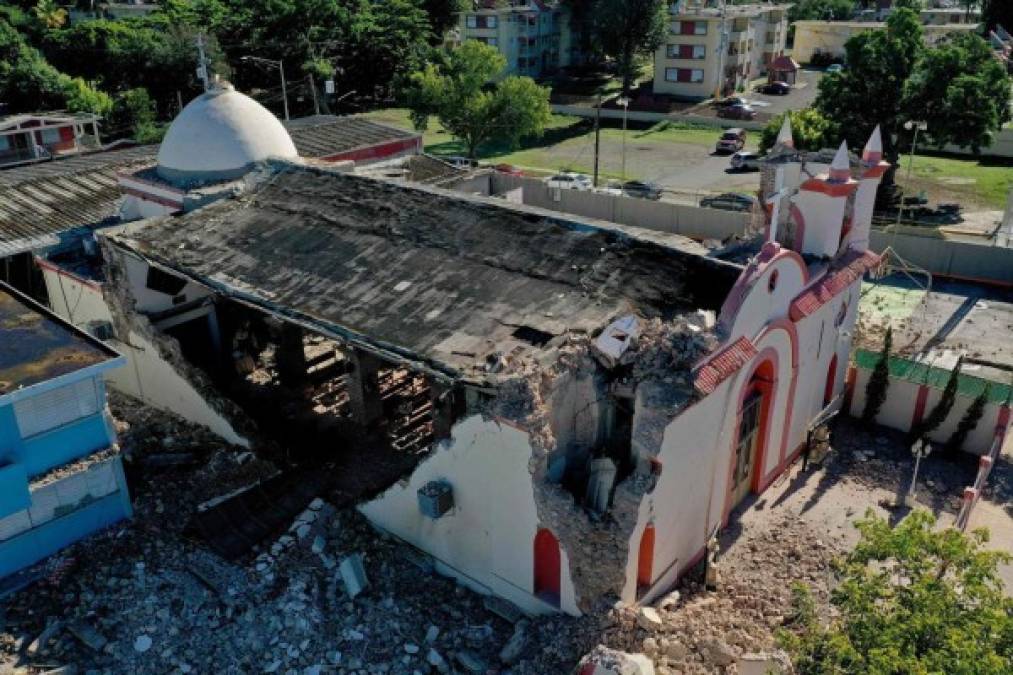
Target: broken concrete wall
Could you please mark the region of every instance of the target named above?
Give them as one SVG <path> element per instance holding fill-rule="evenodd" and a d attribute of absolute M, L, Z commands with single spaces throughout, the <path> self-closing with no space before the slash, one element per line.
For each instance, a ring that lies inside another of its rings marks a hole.
<path fill-rule="evenodd" d="M 44 273 L 55 311 L 79 326 L 88 327 L 96 322 L 112 324 L 114 336 L 109 343 L 128 359 L 127 366 L 107 373 L 106 379 L 111 387 L 161 409 L 173 412 L 189 420 L 207 427 L 229 442 L 248 447 L 250 423 L 238 423 L 233 420 L 242 419 L 241 413 L 218 396 L 204 375 L 188 364 L 181 355 L 176 341 L 157 332 L 144 317 L 133 311 L 123 268 L 118 266 L 122 253 L 104 244 L 107 261 L 112 260 L 107 277 L 110 281 L 101 284 L 79 278 L 63 270 L 45 269 Z"/>
<path fill-rule="evenodd" d="M 359 510 L 375 525 L 433 555 L 439 563 L 440 570 L 479 591 L 502 596 L 528 612 L 536 614 L 557 611 L 554 607 L 534 596 L 534 540 L 541 522 L 535 506 L 534 492 L 528 469 L 532 451 L 529 434 L 513 425 L 473 414 L 455 425 L 450 439 L 438 444 L 430 456 L 419 465 L 410 478 L 389 489 L 379 497 L 360 506 Z M 452 487 L 453 508 L 438 519 L 424 515 L 419 506 L 418 490 L 431 481 L 444 481 Z M 564 549 L 561 558 L 560 609 L 571 614 L 578 613 L 573 587 L 567 572 L 570 562 Z"/>

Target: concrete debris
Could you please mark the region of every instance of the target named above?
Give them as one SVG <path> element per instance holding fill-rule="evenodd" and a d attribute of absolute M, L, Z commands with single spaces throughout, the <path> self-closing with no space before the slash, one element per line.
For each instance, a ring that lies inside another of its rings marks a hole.
<path fill-rule="evenodd" d="M 738 675 L 788 675 L 794 672 L 790 659 L 787 653 L 781 650 L 776 650 L 771 652 L 752 653 L 742 655 L 737 662 Z"/>
<path fill-rule="evenodd" d="M 654 665 L 650 659 L 642 654 L 632 654 L 612 649 L 599 645 L 590 653 L 581 659 L 578 668 L 579 675 L 655 675 Z"/>
<path fill-rule="evenodd" d="M 362 556 L 359 552 L 343 559 L 339 566 L 339 573 L 343 583 L 346 592 L 349 598 L 353 599 L 363 592 L 368 585 Z"/>
<path fill-rule="evenodd" d="M 624 354 L 636 340 L 639 334 L 639 322 L 636 316 L 628 315 L 614 321 L 606 327 L 596 339 L 594 343 L 594 353 L 606 368 L 612 368 L 619 364 Z"/>
<path fill-rule="evenodd" d="M 147 652 L 152 646 L 153 642 L 151 637 L 147 635 L 139 635 L 135 640 L 133 644 L 134 651 L 141 654 Z"/>
<path fill-rule="evenodd" d="M 637 624 L 643 629 L 651 631 L 662 629 L 663 623 L 658 611 L 650 607 L 641 607 L 637 615 Z"/>
<path fill-rule="evenodd" d="M 500 660 L 505 664 L 510 665 L 519 660 L 524 651 L 528 641 L 527 630 L 527 621 L 521 621 L 515 627 L 514 632 L 510 639 L 502 649 L 499 654 Z"/>

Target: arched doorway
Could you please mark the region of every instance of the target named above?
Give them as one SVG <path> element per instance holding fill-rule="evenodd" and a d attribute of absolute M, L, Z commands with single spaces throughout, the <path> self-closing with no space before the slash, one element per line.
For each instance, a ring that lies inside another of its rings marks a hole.
<path fill-rule="evenodd" d="M 835 353 L 831 360 L 826 379 L 823 401 L 823 407 L 828 406 L 833 399 L 836 383 L 838 360 L 837 354 Z"/>
<path fill-rule="evenodd" d="M 560 605 L 561 567 L 561 559 L 559 542 L 549 529 L 542 528 L 537 531 L 534 541 L 534 594 L 544 601 L 557 607 Z"/>
<path fill-rule="evenodd" d="M 737 417 L 738 425 L 732 457 L 729 510 L 733 509 L 752 491 L 757 490 L 762 476 L 762 466 L 768 445 L 769 419 L 776 372 L 774 361 L 767 359 L 757 366 L 744 390 L 741 398 Z"/>
<path fill-rule="evenodd" d="M 653 565 L 655 538 L 655 527 L 651 522 L 645 528 L 641 538 L 638 555 L 637 590 L 638 596 L 650 588 L 653 580 Z"/>

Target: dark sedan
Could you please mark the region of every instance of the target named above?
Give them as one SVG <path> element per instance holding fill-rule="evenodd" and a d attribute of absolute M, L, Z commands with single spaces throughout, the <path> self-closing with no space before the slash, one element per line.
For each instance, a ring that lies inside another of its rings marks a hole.
<path fill-rule="evenodd" d="M 628 181 L 622 185 L 623 193 L 630 197 L 640 198 L 654 200 L 660 200 L 662 195 L 662 190 L 660 186 L 652 182 L 638 181 Z"/>
<path fill-rule="evenodd" d="M 700 201 L 700 206 L 708 208 L 736 211 L 750 211 L 758 201 L 752 196 L 735 193 L 725 193 L 720 195 L 705 198 Z"/>

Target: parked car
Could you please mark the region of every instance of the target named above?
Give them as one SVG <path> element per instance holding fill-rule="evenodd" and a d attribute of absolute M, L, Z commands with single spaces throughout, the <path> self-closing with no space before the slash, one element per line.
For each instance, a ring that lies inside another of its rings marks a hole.
<path fill-rule="evenodd" d="M 777 81 L 769 83 L 762 87 L 761 91 L 766 94 L 775 95 L 786 95 L 790 93 L 791 89 L 791 85 L 786 82 Z"/>
<path fill-rule="evenodd" d="M 715 105 L 719 107 L 729 107 L 735 105 L 748 105 L 748 101 L 744 98 L 740 96 L 732 96 L 716 101 Z"/>
<path fill-rule="evenodd" d="M 593 186 L 591 178 L 585 174 L 570 172 L 562 172 L 546 179 L 546 184 L 551 188 L 566 189 L 573 189 L 585 191 L 591 190 Z"/>
<path fill-rule="evenodd" d="M 844 66 L 838 63 L 834 63 L 827 67 L 825 72 L 830 73 L 838 73 L 844 71 Z"/>
<path fill-rule="evenodd" d="M 752 196 L 735 193 L 725 193 L 720 195 L 705 198 L 700 201 L 700 206 L 710 208 L 734 211 L 749 211 L 758 201 Z"/>
<path fill-rule="evenodd" d="M 755 119 L 757 114 L 755 110 L 748 105 L 742 104 L 736 104 L 719 108 L 717 112 L 717 116 L 732 119 L 741 119 L 750 120 Z"/>
<path fill-rule="evenodd" d="M 660 200 L 662 195 L 662 190 L 660 186 L 653 182 L 641 181 L 628 181 L 622 184 L 622 190 L 625 195 L 630 197 L 654 200 Z"/>
<path fill-rule="evenodd" d="M 496 164 L 493 168 L 498 172 L 510 175 L 517 176 L 522 176 L 524 175 L 523 171 L 516 167 L 510 164 L 500 163 L 502 164 Z"/>
<path fill-rule="evenodd" d="M 734 153 L 742 149 L 745 144 L 747 134 L 745 130 L 740 128 L 731 128 L 724 131 L 720 137 L 716 145 L 715 151 L 721 153 L 721 152 Z"/>
<path fill-rule="evenodd" d="M 757 153 L 748 151 L 739 151 L 732 155 L 730 162 L 732 170 L 747 171 L 759 170 L 761 161 L 760 157 Z"/>
<path fill-rule="evenodd" d="M 606 185 L 593 189 L 596 193 L 612 195 L 613 196 L 622 196 L 623 194 L 622 183 L 617 180 L 613 179 L 608 181 Z"/>

